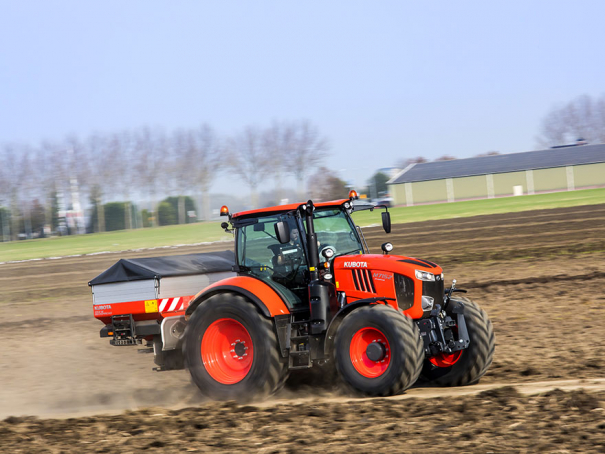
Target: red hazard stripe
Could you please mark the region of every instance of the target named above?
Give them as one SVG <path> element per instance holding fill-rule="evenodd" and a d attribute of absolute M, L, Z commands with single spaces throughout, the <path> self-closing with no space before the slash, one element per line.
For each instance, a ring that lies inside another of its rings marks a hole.
<path fill-rule="evenodd" d="M 167 298 L 158 300 L 158 309 L 160 313 L 171 312 L 179 312 L 185 310 L 188 305 L 189 301 L 193 298 L 193 295 L 189 296 L 180 297 L 172 298 Z"/>

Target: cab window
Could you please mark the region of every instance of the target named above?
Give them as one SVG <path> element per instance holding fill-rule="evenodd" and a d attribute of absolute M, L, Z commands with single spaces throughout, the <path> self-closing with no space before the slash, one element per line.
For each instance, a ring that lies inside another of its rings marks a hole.
<path fill-rule="evenodd" d="M 269 280 L 271 285 L 277 284 L 278 288 L 284 287 L 297 295 L 294 305 L 300 303 L 300 296 L 304 296 L 307 291 L 306 284 L 307 262 L 298 227 L 295 217 L 290 215 L 277 215 L 259 218 L 257 223 L 239 227 L 237 239 L 237 261 L 242 271 L 264 280 Z M 290 230 L 290 243 L 282 244 L 277 240 L 275 232 L 275 224 L 280 220 L 288 223 Z"/>
<path fill-rule="evenodd" d="M 341 208 L 320 209 L 314 211 L 314 227 L 319 245 L 320 257 L 320 261 L 325 261 L 321 253 L 322 249 L 328 246 L 332 247 L 335 251 L 335 255 L 350 254 L 358 254 L 362 253 L 363 249 L 356 230 L 352 221 Z"/>

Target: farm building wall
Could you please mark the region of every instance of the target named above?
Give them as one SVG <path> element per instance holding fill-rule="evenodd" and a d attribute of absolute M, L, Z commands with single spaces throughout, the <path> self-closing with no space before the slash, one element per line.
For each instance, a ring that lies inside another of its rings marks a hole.
<path fill-rule="evenodd" d="M 574 166 L 573 170 L 574 174 L 575 188 L 597 186 L 605 186 L 605 163 L 596 163 L 598 164 L 580 165 Z"/>
<path fill-rule="evenodd" d="M 396 205 L 412 205 L 416 204 L 497 197 L 514 196 L 514 186 L 522 186 L 522 194 L 532 194 L 541 192 L 571 190 L 584 187 L 605 186 L 605 163 L 591 164 L 503 173 L 423 181 L 395 184 L 390 185 L 390 191 Z"/>
<path fill-rule="evenodd" d="M 475 176 L 459 178 L 453 178 L 453 193 L 454 199 L 486 198 L 488 196 L 487 179 L 485 175 L 478 176 Z"/>
<path fill-rule="evenodd" d="M 533 174 L 534 192 L 540 192 L 556 190 L 567 190 L 568 188 L 567 172 L 566 167 L 557 167 L 559 168 L 540 169 L 531 171 Z"/>
<path fill-rule="evenodd" d="M 414 204 L 431 202 L 436 201 L 448 201 L 447 197 L 446 180 L 442 179 L 442 180 L 425 181 L 412 183 L 413 193 L 412 197 Z"/>
<path fill-rule="evenodd" d="M 389 186 L 389 193 L 393 199 L 393 203 L 396 205 L 406 205 L 405 188 L 405 184 L 394 184 Z"/>
<path fill-rule="evenodd" d="M 514 195 L 514 186 L 522 186 L 523 190 L 523 193 L 527 193 L 527 182 L 526 172 L 515 172 L 499 174 L 493 174 L 494 186 L 494 196 L 510 196 Z"/>

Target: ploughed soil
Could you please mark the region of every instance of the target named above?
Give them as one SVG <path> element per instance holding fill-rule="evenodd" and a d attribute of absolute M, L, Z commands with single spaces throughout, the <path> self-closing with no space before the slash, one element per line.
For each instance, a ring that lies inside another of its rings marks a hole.
<path fill-rule="evenodd" d="M 143 452 L 249 452 L 284 453 L 453 452 L 605 452 L 605 393 L 567 392 L 555 390 L 532 396 L 521 395 L 513 387 L 505 387 L 462 398 L 420 399 L 416 398 L 403 401 L 380 399 L 335 403 L 320 400 L 299 404 L 283 404 L 263 407 L 238 405 L 234 403 L 214 403 L 177 410 L 153 408 L 110 416 L 97 416 L 63 419 L 39 419 L 32 417 L 9 417 L 0 423 L 0 452 L 136 453 Z"/>
<path fill-rule="evenodd" d="M 393 242 L 396 254 L 425 258 L 444 267 L 447 286 L 453 278 L 490 314 L 498 340 L 493 364 L 478 386 L 448 389 L 412 387 L 405 395 L 386 399 L 360 399 L 346 395 L 335 385 L 295 376 L 273 400 L 248 406 L 203 402 L 184 371 L 153 373 L 152 355 L 137 353 L 138 347 L 113 347 L 97 334 L 102 325 L 93 318 L 88 281 L 122 257 L 166 255 L 227 249 L 230 243 L 88 256 L 0 265 L 0 419 L 0 452 L 50 452 L 229 451 L 298 452 L 314 451 L 395 452 L 448 449 L 483 452 L 605 452 L 605 289 L 605 205 L 598 205 L 396 225 L 389 236 L 376 227 L 363 230 L 371 250 L 377 252 L 382 241 Z"/>

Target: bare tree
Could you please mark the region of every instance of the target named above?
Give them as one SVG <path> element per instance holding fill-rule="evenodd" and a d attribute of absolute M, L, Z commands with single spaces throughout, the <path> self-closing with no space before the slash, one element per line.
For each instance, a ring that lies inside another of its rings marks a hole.
<path fill-rule="evenodd" d="M 36 172 L 43 188 L 41 198 L 44 202 L 45 210 L 45 225 L 52 225 L 53 213 L 53 199 L 58 189 L 57 176 L 60 172 L 56 172 L 58 168 L 62 167 L 62 154 L 58 152 L 60 145 L 47 141 L 43 141 L 37 150 L 36 164 L 37 168 Z"/>
<path fill-rule="evenodd" d="M 234 136 L 228 140 L 226 147 L 227 165 L 250 189 L 251 193 L 251 204 L 253 208 L 258 207 L 258 194 L 257 190 L 259 185 L 262 181 L 273 173 L 272 157 L 266 153 L 262 146 L 262 132 L 257 128 L 248 126 L 244 131 Z"/>
<path fill-rule="evenodd" d="M 309 185 L 311 188 L 311 198 L 315 201 L 327 201 L 347 198 L 348 193 L 346 183 L 340 179 L 325 167 L 320 167 L 315 173 L 310 176 L 309 181 Z"/>
<path fill-rule="evenodd" d="M 202 195 L 203 220 L 210 220 L 211 213 L 210 206 L 210 186 L 215 177 L 217 172 L 222 167 L 221 154 L 223 148 L 217 135 L 209 124 L 203 124 L 194 131 L 195 147 L 195 152 L 190 165 L 192 180 L 192 184 L 198 187 Z"/>
<path fill-rule="evenodd" d="M 539 147 L 548 147 L 565 144 L 581 139 L 590 142 L 605 142 L 605 94 L 598 99 L 587 95 L 582 95 L 563 105 L 556 106 L 549 111 L 543 119 L 539 135 L 537 139 Z"/>
<path fill-rule="evenodd" d="M 71 202 L 72 209 L 82 208 L 77 206 L 83 198 L 85 194 L 96 201 L 94 205 L 99 205 L 97 215 L 97 222 L 96 231 L 104 231 L 105 227 L 104 211 L 102 203 L 105 196 L 104 192 L 113 192 L 113 178 L 109 164 L 106 148 L 106 138 L 98 134 L 93 134 L 83 142 L 75 136 L 69 136 L 56 151 L 53 158 L 56 162 L 57 184 L 59 192 L 60 205 L 64 209 L 68 209 Z M 76 217 L 70 224 L 77 234 L 84 230 L 83 218 Z M 101 200 L 96 199 L 100 196 Z"/>
<path fill-rule="evenodd" d="M 124 224 L 126 229 L 133 229 L 131 202 L 134 175 L 135 173 L 133 169 L 134 163 L 134 145 L 130 131 L 122 131 L 110 135 L 108 142 L 108 154 L 114 186 L 112 191 L 110 197 L 114 198 L 118 194 L 122 196 L 124 204 Z"/>
<path fill-rule="evenodd" d="M 37 194 L 38 184 L 39 180 L 34 171 L 34 167 L 32 160 L 33 150 L 29 147 L 22 147 L 20 151 L 19 168 L 18 173 L 20 198 L 19 197 L 23 220 L 25 233 L 27 238 L 32 238 L 31 208 L 31 203 L 30 198 L 35 198 Z"/>
<path fill-rule="evenodd" d="M 179 223 L 185 222 L 184 213 L 185 205 L 183 195 L 190 195 L 194 188 L 201 193 L 202 201 L 201 207 L 203 212 L 202 219 L 210 220 L 210 185 L 220 167 L 220 145 L 214 130 L 207 124 L 203 124 L 194 130 L 178 130 L 173 134 L 172 143 L 172 148 L 174 156 L 173 173 L 178 176 L 177 181 L 179 200 Z"/>
<path fill-rule="evenodd" d="M 284 147 L 284 166 L 289 173 L 292 173 L 297 181 L 297 188 L 298 196 L 304 198 L 305 186 L 305 179 L 317 166 L 324 159 L 329 148 L 329 144 L 327 138 L 321 135 L 317 127 L 306 120 L 296 122 L 292 122 L 287 127 L 291 129 L 287 133 L 288 141 L 288 146 Z"/>
<path fill-rule="evenodd" d="M 447 154 L 435 159 L 435 161 L 447 161 L 456 160 L 457 158 L 453 157 L 455 156 L 447 155 Z"/>
<path fill-rule="evenodd" d="M 10 222 L 7 215 L 16 189 L 16 169 L 14 151 L 14 147 L 8 144 L 3 146 L 0 152 L 0 208 L 4 208 L 1 213 L 2 219 L 0 219 L 3 241 L 9 241 L 11 238 L 11 229 Z"/>
<path fill-rule="evenodd" d="M 183 225 L 186 221 L 185 208 L 185 195 L 188 191 L 193 181 L 191 167 L 195 165 L 196 146 L 194 134 L 189 130 L 180 129 L 174 132 L 171 138 L 169 147 L 171 158 L 167 166 L 168 171 L 171 176 L 168 188 L 170 192 L 174 187 L 175 193 L 178 197 L 178 223 Z"/>
<path fill-rule="evenodd" d="M 266 153 L 273 158 L 271 160 L 274 171 L 274 175 L 276 183 L 276 197 L 279 202 L 283 199 L 283 185 L 282 180 L 284 172 L 290 167 L 286 165 L 287 160 L 294 154 L 296 127 L 287 123 L 274 121 L 271 126 L 264 131 L 262 145 Z"/>
<path fill-rule="evenodd" d="M 18 157 L 19 151 L 17 145 L 4 145 L 4 156 L 3 163 L 4 175 L 5 201 L 10 208 L 11 218 L 11 225 L 6 229 L 12 240 L 17 240 L 19 230 L 19 197 L 20 193 L 19 166 Z"/>
<path fill-rule="evenodd" d="M 151 202 L 153 214 L 153 227 L 158 225 L 157 207 L 158 201 L 158 190 L 160 186 L 160 179 L 166 178 L 165 166 L 167 159 L 167 140 L 163 131 L 158 128 L 152 128 L 145 126 L 137 131 L 135 136 L 136 158 L 137 163 L 135 167 L 137 173 L 137 177 L 140 187 L 144 188 Z"/>
<path fill-rule="evenodd" d="M 94 195 L 97 208 L 97 218 L 98 226 L 97 231 L 102 232 L 106 231 L 105 224 L 105 219 L 104 202 L 107 195 L 107 190 L 113 190 L 115 180 L 112 171 L 112 154 L 110 150 L 108 137 L 100 134 L 93 134 L 87 138 L 86 144 L 88 151 L 88 158 L 90 165 L 90 169 L 88 179 L 88 185 L 95 190 L 90 193 Z"/>

